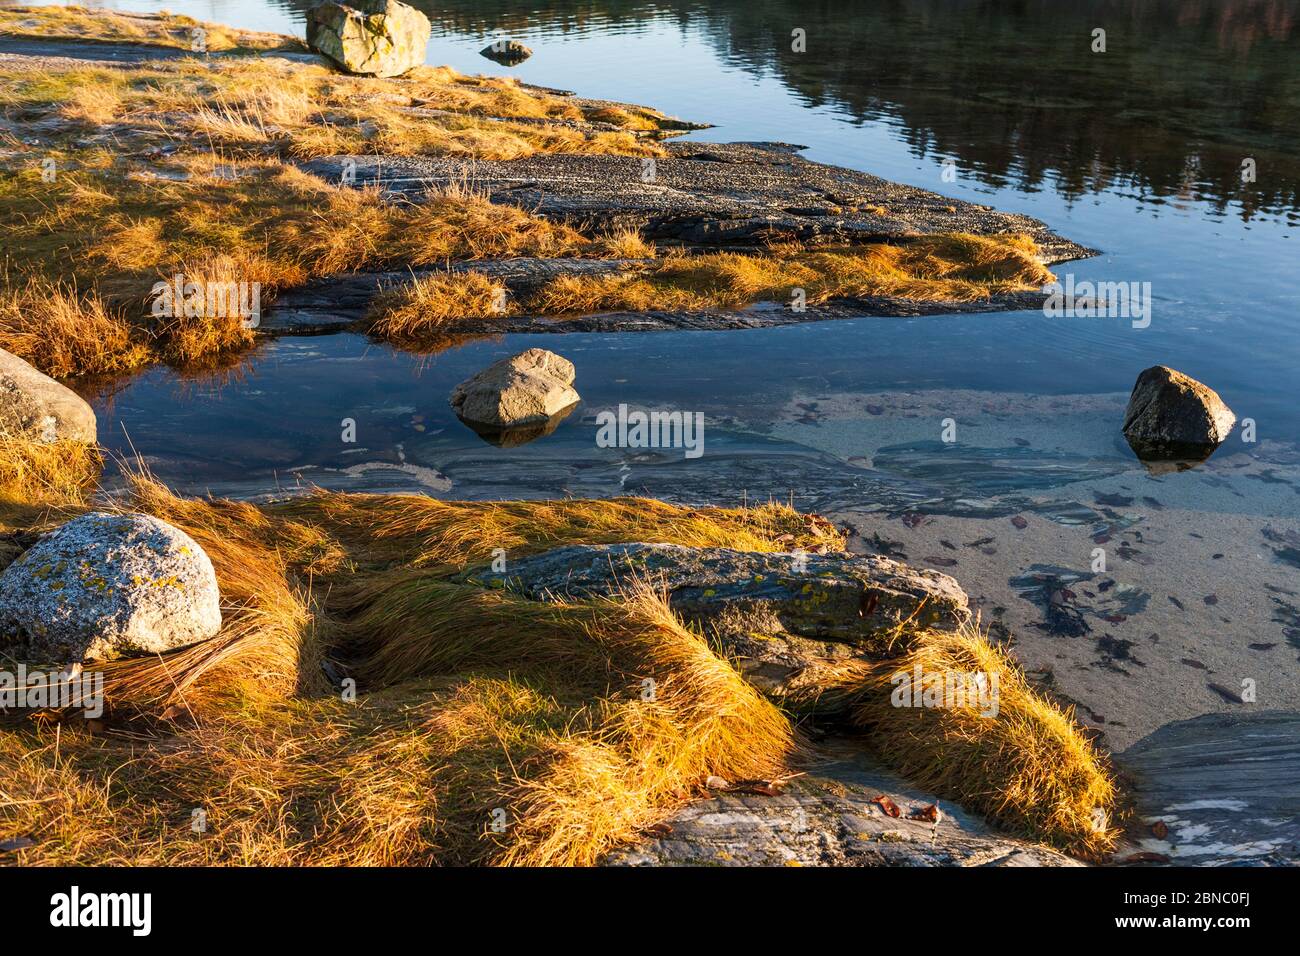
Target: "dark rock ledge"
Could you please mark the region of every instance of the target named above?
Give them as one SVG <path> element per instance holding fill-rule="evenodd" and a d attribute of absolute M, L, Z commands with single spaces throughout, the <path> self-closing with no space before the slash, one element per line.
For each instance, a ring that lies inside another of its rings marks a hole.
<path fill-rule="evenodd" d="M 755 249 L 772 240 L 838 243 L 893 241 L 942 232 L 1025 233 L 1037 240 L 1048 264 L 1094 255 L 1094 251 L 1055 234 L 1040 220 L 954 199 L 859 172 L 809 161 L 797 155 L 798 147 L 768 143 L 712 144 L 677 142 L 666 145 L 669 156 L 656 160 L 653 182 L 644 181 L 642 158 L 604 155 L 542 155 L 514 161 L 479 161 L 470 167 L 456 159 L 343 156 L 308 161 L 302 167 L 328 181 L 341 182 L 345 161 L 356 161 L 356 185 L 379 184 L 391 194 L 416 199 L 425 189 L 464 184 L 466 175 L 494 201 L 521 206 L 544 216 L 594 230 L 637 228 L 648 238 L 704 251 L 722 248 Z M 796 312 L 783 303 L 765 303 L 739 310 L 621 312 L 571 317 L 520 315 L 472 319 L 460 331 L 473 333 L 658 331 L 760 328 L 831 319 L 1040 309 L 1045 296 L 1032 290 L 976 302 L 921 302 L 886 296 L 837 300 Z M 332 276 L 284 294 L 264 318 L 262 331 L 275 334 L 332 332 L 357 327 L 377 289 L 409 280 L 411 271 Z M 645 267 L 641 261 L 521 258 L 456 264 L 451 270 L 477 270 L 498 279 L 518 298 L 558 275 L 615 273 Z"/>
<path fill-rule="evenodd" d="M 547 217 L 593 228 L 636 227 L 649 239 L 699 245 L 753 245 L 768 239 L 862 241 L 896 240 L 940 232 L 1027 233 L 1038 242 L 1048 263 L 1085 257 L 1096 253 L 1056 234 L 1039 220 L 956 199 L 861 172 L 809 161 L 797 155 L 800 147 L 776 143 L 700 143 L 679 141 L 665 145 L 668 155 L 655 160 L 653 180 L 646 182 L 643 158 L 607 155 L 544 154 L 511 161 L 478 161 L 469 166 L 457 158 L 330 157 L 303 162 L 303 168 L 330 181 L 341 182 L 345 161 L 356 162 L 356 185 L 378 184 L 392 193 L 416 195 L 428 188 L 469 184 L 495 201 L 521 206 Z"/>

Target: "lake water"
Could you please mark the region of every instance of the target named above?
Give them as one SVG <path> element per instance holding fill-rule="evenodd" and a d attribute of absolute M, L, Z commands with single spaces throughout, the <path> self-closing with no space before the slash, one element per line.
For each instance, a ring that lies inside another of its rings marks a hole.
<path fill-rule="evenodd" d="M 1260 440 L 1300 440 L 1293 372 L 1300 350 L 1297 250 L 1300 114 L 1300 4 L 1209 3 L 1177 18 L 1165 3 L 997 4 L 910 1 L 864 12 L 859 4 L 735 3 L 425 3 L 435 27 L 429 60 L 472 72 L 503 72 L 476 52 L 500 30 L 529 44 L 536 55 L 512 72 L 526 81 L 654 106 L 713 126 L 701 140 L 776 140 L 806 145 L 808 156 L 1041 218 L 1062 234 L 1103 251 L 1100 257 L 1058 267 L 1078 278 L 1152 283 L 1152 324 L 1136 330 L 1127 319 L 1047 318 L 1038 313 L 838 322 L 762 331 L 513 337 L 470 345 L 430 359 L 406 355 L 351 335 L 263 347 L 231 382 L 195 387 L 167 371 L 151 372 L 100 402 L 109 446 L 153 458 L 161 476 L 191 490 L 249 493 L 289 481 L 294 470 L 352 466 L 359 451 L 339 444 L 340 420 L 353 417 L 372 459 L 397 460 L 408 406 L 426 419 L 422 465 L 444 471 L 450 454 L 487 454 L 491 450 L 451 417 L 444 399 L 453 384 L 495 358 L 537 343 L 575 358 L 586 412 L 623 401 L 736 417 L 751 437 L 790 417 L 786 404 L 800 396 L 914 390 L 1039 395 L 1125 394 L 1142 367 L 1169 363 L 1215 387 L 1241 418 L 1254 418 Z M 305 2 L 127 2 L 121 9 L 166 8 L 205 19 L 301 34 Z M 1055 426 L 1035 410 L 1031 426 L 1075 453 L 1133 463 L 1111 425 L 1096 431 L 1069 415 Z M 610 458 L 594 447 L 592 415 L 579 413 L 546 441 L 500 453 L 514 463 L 552 455 L 548 443 L 590 463 Z M 901 435 L 864 427 L 853 446 L 816 449 L 871 455 L 871 446 Z M 801 491 L 785 474 L 762 481 L 750 488 L 719 487 L 722 494 Z M 745 441 L 710 419 L 714 447 Z M 1091 31 L 1107 28 L 1107 53 L 1091 53 Z M 806 30 L 807 52 L 790 52 L 791 30 Z M 373 471 L 356 486 L 404 480 Z M 1255 160 L 1256 182 L 1241 182 L 1241 162 Z M 938 423 L 927 421 L 912 438 L 937 438 Z M 945 160 L 956 164 L 956 181 L 944 181 Z M 471 476 L 461 476 L 463 493 L 478 494 Z M 1026 488 L 1041 484 L 1042 473 L 1026 473 Z M 962 441 L 986 444 L 974 428 Z"/>

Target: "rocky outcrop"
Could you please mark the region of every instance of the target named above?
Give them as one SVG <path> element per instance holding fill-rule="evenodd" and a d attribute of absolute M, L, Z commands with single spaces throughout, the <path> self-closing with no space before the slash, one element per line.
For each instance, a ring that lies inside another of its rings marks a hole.
<path fill-rule="evenodd" d="M 960 232 L 988 235 L 1011 232 L 1027 234 L 1037 242 L 1048 264 L 1095 253 L 1054 233 L 1042 221 L 883 179 L 864 172 L 813 162 L 798 155 L 801 147 L 775 143 L 716 143 L 678 142 L 664 144 L 665 154 L 649 165 L 642 156 L 540 154 L 515 160 L 476 162 L 475 183 L 493 202 L 521 206 L 540 215 L 598 229 L 637 228 L 647 239 L 675 241 L 700 246 L 761 246 L 769 240 L 850 242 L 902 240 L 920 235 Z M 344 162 L 355 162 L 355 186 L 376 185 L 420 199 L 430 187 L 444 187 L 463 181 L 463 162 L 454 157 L 352 156 L 307 160 L 303 167 L 334 184 L 340 182 Z"/>
<path fill-rule="evenodd" d="M 28 656 L 40 662 L 72 663 L 167 651 L 213 637 L 221 627 L 219 592 L 214 569 L 206 553 L 188 534 L 150 515 L 91 513 L 78 517 L 47 534 L 0 574 L 0 631 L 26 639 Z"/>
<path fill-rule="evenodd" d="M 523 43 L 512 39 L 508 40 L 496 40 L 480 51 L 480 55 L 506 66 L 513 66 L 523 62 L 532 56 L 533 51 Z"/>
<path fill-rule="evenodd" d="M 397 0 L 349 0 L 348 4 L 327 2 L 311 9 L 307 15 L 306 34 L 308 45 L 350 73 L 386 77 L 398 76 L 424 63 L 426 50 L 431 33 L 430 23 L 423 13 Z"/>
<path fill-rule="evenodd" d="M 966 595 L 953 579 L 939 572 L 914 568 L 885 557 L 793 552 L 754 552 L 662 544 L 634 543 L 597 546 L 568 546 L 511 561 L 503 573 L 480 568 L 463 573 L 462 579 L 492 587 L 507 589 L 534 599 L 612 597 L 639 580 L 664 590 L 674 611 L 713 638 L 757 687 L 775 696 L 788 697 L 816 687 L 824 674 L 854 657 L 873 656 L 904 623 L 952 629 L 969 617 Z"/>
<path fill-rule="evenodd" d="M 576 374 L 573 364 L 561 356 L 543 349 L 534 348 L 497 362 L 457 386 L 451 394 L 450 403 L 458 415 L 481 434 L 492 435 L 519 429 L 553 430 L 556 419 L 569 413 L 581 399 L 578 392 L 572 387 Z"/>
<path fill-rule="evenodd" d="M 10 353 L 0 349 L 0 436 L 22 437 L 41 442 L 68 440 L 91 443 L 97 440 L 97 421 L 92 407 L 72 391 Z"/>
<path fill-rule="evenodd" d="M 1076 861 L 1049 848 L 1002 834 L 945 800 L 937 804 L 933 796 L 918 790 L 861 753 L 859 742 L 830 740 L 822 745 L 834 756 L 787 783 L 714 781 L 713 793 L 689 804 L 634 844 L 607 855 L 604 866 L 1080 866 Z"/>
<path fill-rule="evenodd" d="M 1123 433 L 1141 458 L 1191 458 L 1204 457 L 1226 438 L 1235 425 L 1236 417 L 1214 390 L 1185 374 L 1164 366 L 1155 366 L 1142 371 L 1135 384 L 1125 414 Z"/>

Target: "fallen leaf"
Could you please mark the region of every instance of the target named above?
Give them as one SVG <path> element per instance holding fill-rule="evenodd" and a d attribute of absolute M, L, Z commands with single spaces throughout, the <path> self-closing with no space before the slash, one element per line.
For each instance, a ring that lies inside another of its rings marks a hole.
<path fill-rule="evenodd" d="M 887 795 L 879 795 L 870 802 L 878 805 L 887 816 L 898 819 L 901 815 L 901 810 L 893 800 Z"/>
<path fill-rule="evenodd" d="M 1156 821 L 1150 828 L 1152 833 L 1157 839 L 1164 840 L 1168 835 L 1168 826 L 1162 821 Z"/>
<path fill-rule="evenodd" d="M 1018 529 L 1025 529 L 1028 524 L 1027 520 L 1021 516 L 1017 515 L 1010 519 L 1012 524 Z"/>
<path fill-rule="evenodd" d="M 937 824 L 943 818 L 937 802 L 920 808 L 913 808 L 909 814 L 909 818 L 913 819 Z"/>

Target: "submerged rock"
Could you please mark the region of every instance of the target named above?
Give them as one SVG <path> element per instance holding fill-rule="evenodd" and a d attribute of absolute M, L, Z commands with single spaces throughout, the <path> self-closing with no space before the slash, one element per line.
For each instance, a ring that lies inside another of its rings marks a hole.
<path fill-rule="evenodd" d="M 616 596 L 637 580 L 665 590 L 671 608 L 686 620 L 699 626 L 731 656 L 751 683 L 776 696 L 790 696 L 817 685 L 821 675 L 849 658 L 878 653 L 881 640 L 909 621 L 919 626 L 954 628 L 969 618 L 966 594 L 953 579 L 936 571 L 917 569 L 885 557 L 793 552 L 754 552 L 663 544 L 635 543 L 564 547 L 511 561 L 504 573 L 481 569 L 466 572 L 462 578 L 492 587 L 508 589 L 535 600 Z"/>
<path fill-rule="evenodd" d="M 503 65 L 513 66 L 523 62 L 531 56 L 533 51 L 523 43 L 511 39 L 495 41 L 480 51 L 480 55 Z"/>
<path fill-rule="evenodd" d="M 93 443 L 97 440 L 97 421 L 92 407 L 72 391 L 7 351 L 0 350 L 0 436 L 24 437 L 41 442 L 68 440 Z"/>
<path fill-rule="evenodd" d="M 578 392 L 572 387 L 576 374 L 573 364 L 561 356 L 544 349 L 533 348 L 495 363 L 457 386 L 450 397 L 450 403 L 458 415 L 481 434 L 503 433 L 513 429 L 539 429 L 539 435 L 548 427 L 554 428 L 554 419 L 565 416 L 581 400 Z"/>
<path fill-rule="evenodd" d="M 1154 460 L 1185 459 L 1192 462 L 1203 460 L 1229 435 L 1237 418 L 1214 390 L 1185 374 L 1164 366 L 1155 366 L 1142 371 L 1135 384 L 1125 414 L 1123 432 L 1139 458 Z"/>
<path fill-rule="evenodd" d="M 220 631 L 221 617 L 218 585 L 210 558 L 188 534 L 150 515 L 92 512 L 70 521 L 42 538 L 0 574 L 0 628 L 27 638 L 29 654 L 35 660 L 60 663 L 112 659 L 140 653 L 159 653 L 205 640 Z"/>
<path fill-rule="evenodd" d="M 351 0 L 347 3 L 324 2 L 307 12 L 306 37 L 308 45 L 350 73 L 386 77 L 396 76 L 424 63 L 426 50 L 431 33 L 430 23 L 423 13 L 397 0 Z"/>

